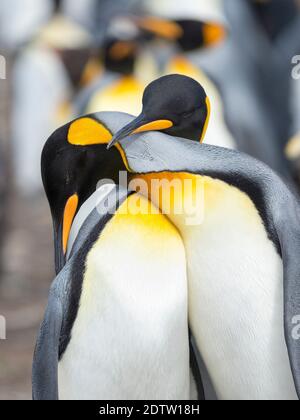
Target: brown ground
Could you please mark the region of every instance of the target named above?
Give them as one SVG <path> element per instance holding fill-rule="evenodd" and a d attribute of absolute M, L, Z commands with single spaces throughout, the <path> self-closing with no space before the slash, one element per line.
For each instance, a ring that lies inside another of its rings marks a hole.
<path fill-rule="evenodd" d="M 0 400 L 7 399 L 31 399 L 31 364 L 36 334 L 44 312 L 50 283 L 54 276 L 52 271 L 53 267 L 52 246 L 50 218 L 46 201 L 42 197 L 31 200 L 21 199 L 15 195 L 10 199 L 9 208 L 8 233 L 6 237 L 3 251 L 3 273 L 0 288 L 0 313 L 7 319 L 7 341 L 0 341 Z"/>

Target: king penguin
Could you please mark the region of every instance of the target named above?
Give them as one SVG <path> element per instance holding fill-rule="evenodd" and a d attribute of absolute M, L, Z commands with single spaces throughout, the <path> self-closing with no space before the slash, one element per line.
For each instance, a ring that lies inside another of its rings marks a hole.
<path fill-rule="evenodd" d="M 100 113 L 75 120 L 55 132 L 46 143 L 42 157 L 42 176 L 52 213 L 56 247 L 56 270 L 58 274 L 51 288 L 47 309 L 37 342 L 33 366 L 33 398 L 39 400 L 67 399 L 124 400 L 196 399 L 202 397 L 203 391 L 194 353 L 190 350 L 187 305 L 187 287 L 185 250 L 180 235 L 170 221 L 147 199 L 121 186 L 109 187 L 101 200 L 94 193 L 98 180 L 108 179 L 118 181 L 119 171 L 127 170 L 126 158 L 120 145 L 107 151 L 107 144 L 112 140 L 113 136 L 131 117 L 125 114 Z"/>
<path fill-rule="evenodd" d="M 166 19 L 190 19 L 194 15 L 199 20 L 206 22 L 217 22 L 225 27 L 228 35 L 223 42 L 215 44 L 214 48 L 207 48 L 189 52 L 186 56 L 193 65 L 202 70 L 217 87 L 222 99 L 225 122 L 235 142 L 237 150 L 247 153 L 265 163 L 287 179 L 291 180 L 291 172 L 288 162 L 283 153 L 283 146 L 286 141 L 282 135 L 282 126 L 286 125 L 288 104 L 278 102 L 279 92 L 282 92 L 282 85 L 286 83 L 286 79 L 277 78 L 278 72 L 273 69 L 281 68 L 284 63 L 290 64 L 290 57 L 278 57 L 273 61 L 272 53 L 255 22 L 249 10 L 248 1 L 230 0 L 188 0 L 184 2 L 175 2 L 171 0 L 146 0 L 148 12 Z M 290 51 L 291 37 L 287 45 L 281 48 L 282 51 Z M 276 106 L 281 112 L 274 117 L 271 112 Z M 285 96 L 289 86 L 283 89 Z M 263 79 L 258 77 L 263 74 Z"/>
<path fill-rule="evenodd" d="M 136 34 L 117 34 L 111 35 L 108 33 L 101 48 L 101 61 L 104 69 L 94 82 L 82 90 L 75 101 L 74 106 L 74 112 L 76 116 L 104 111 L 127 111 L 134 115 L 138 115 L 141 112 L 140 105 L 145 85 L 143 85 L 135 75 L 135 68 L 136 60 L 139 50 L 139 40 Z"/>
<path fill-rule="evenodd" d="M 125 153 L 130 173 L 139 191 L 158 206 L 170 219 L 182 236 L 186 251 L 189 295 L 189 320 L 191 330 L 219 398 L 223 400 L 293 400 L 300 396 L 300 269 L 299 265 L 300 237 L 300 209 L 298 200 L 279 176 L 264 164 L 240 152 L 197 143 L 194 139 L 203 137 L 208 121 L 208 112 L 205 92 L 201 86 L 191 79 L 176 75 L 154 81 L 145 91 L 141 116 L 130 122 L 114 136 L 112 144 L 120 143 Z M 170 190 L 164 195 L 168 182 L 172 182 Z M 110 119 L 116 116 L 106 116 Z"/>
<path fill-rule="evenodd" d="M 196 57 L 200 54 L 205 54 L 206 51 L 214 48 L 226 40 L 227 36 L 227 27 L 225 21 L 215 14 L 211 12 L 211 6 L 191 0 L 184 4 L 176 4 L 167 1 L 159 2 L 145 1 L 146 10 L 152 15 L 136 19 L 136 23 L 141 30 L 153 36 L 155 40 L 165 40 L 166 43 L 173 45 L 173 48 L 167 49 L 165 53 L 164 62 L 160 64 L 161 72 L 162 75 L 174 74 L 180 74 L 191 77 L 204 86 L 210 100 L 212 110 L 210 122 L 206 135 L 206 143 L 229 148 L 236 149 L 237 145 L 236 141 L 226 121 L 225 116 L 224 104 L 218 87 L 203 69 L 197 63 Z M 154 48 L 154 55 L 158 56 L 161 61 L 161 53 L 157 54 Z M 161 48 L 161 42 L 158 47 Z"/>
<path fill-rule="evenodd" d="M 150 179 L 154 177 L 192 179 L 192 188 L 196 180 L 200 182 L 200 199 L 204 206 L 201 211 L 202 223 L 190 225 L 185 220 L 186 214 L 168 213 L 170 218 L 181 233 L 186 247 L 190 301 L 189 306 L 190 325 L 198 347 L 204 359 L 220 399 L 295 399 L 299 388 L 299 341 L 300 337 L 299 270 L 297 256 L 299 252 L 299 203 L 281 179 L 265 165 L 241 153 L 206 145 L 200 145 L 190 139 L 201 138 L 207 122 L 208 114 L 205 92 L 196 82 L 181 76 L 170 76 L 154 83 L 145 91 L 143 115 L 135 120 L 128 115 L 116 113 L 104 113 L 79 119 L 55 135 L 68 138 L 67 144 L 81 146 L 77 149 L 88 152 L 83 146 L 107 143 L 102 127 L 110 127 L 111 132 L 119 131 L 120 126 L 125 125 L 113 138 L 113 143 L 122 142 L 118 149 L 122 163 L 118 170 L 126 169 L 134 179 L 138 174 L 144 184 L 138 191 L 143 192 Z M 49 382 L 48 372 L 54 372 L 54 385 L 57 360 L 57 346 L 61 331 L 61 311 L 56 311 L 50 304 L 38 343 L 34 368 L 34 390 L 44 393 Z M 54 302 L 61 309 L 60 294 L 54 288 Z M 154 129 L 165 131 L 160 133 L 139 134 Z M 52 335 L 46 328 L 52 325 L 56 326 Z M 159 207 L 165 207 L 165 200 L 158 200 Z M 201 122 L 201 128 L 196 128 L 196 120 Z M 195 214 L 189 211 L 189 219 Z M 189 198 L 181 195 L 185 201 Z M 187 138 L 182 138 L 183 132 Z"/>

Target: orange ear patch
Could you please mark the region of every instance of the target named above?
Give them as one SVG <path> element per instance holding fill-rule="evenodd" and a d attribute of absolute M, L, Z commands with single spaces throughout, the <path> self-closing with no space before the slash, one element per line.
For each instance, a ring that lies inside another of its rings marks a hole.
<path fill-rule="evenodd" d="M 93 119 L 88 117 L 84 117 L 77 120 L 72 123 L 69 128 L 68 137 L 68 142 L 73 145 L 78 146 L 86 146 L 100 144 L 108 144 L 112 139 L 112 133 L 103 125 L 99 122 Z"/>
<path fill-rule="evenodd" d="M 116 61 L 120 61 L 125 59 L 135 54 L 137 50 L 137 46 L 134 42 L 130 42 L 120 41 L 118 42 L 117 42 L 110 48 L 109 53 L 110 58 Z"/>
<path fill-rule="evenodd" d="M 222 25 L 218 24 L 204 24 L 203 31 L 204 41 L 205 45 L 211 46 L 216 44 L 226 39 L 226 30 Z"/>
<path fill-rule="evenodd" d="M 78 206 L 79 202 L 79 198 L 77 194 L 75 194 L 69 198 L 65 206 L 64 212 L 63 225 L 63 238 L 62 236 L 63 248 L 64 254 L 66 254 L 67 250 L 68 241 L 72 225 Z"/>
<path fill-rule="evenodd" d="M 207 116 L 206 118 L 205 125 L 204 125 L 200 140 L 200 142 L 201 144 L 204 140 L 208 127 L 210 119 L 211 113 L 211 105 L 210 101 L 208 97 L 206 97 Z"/>

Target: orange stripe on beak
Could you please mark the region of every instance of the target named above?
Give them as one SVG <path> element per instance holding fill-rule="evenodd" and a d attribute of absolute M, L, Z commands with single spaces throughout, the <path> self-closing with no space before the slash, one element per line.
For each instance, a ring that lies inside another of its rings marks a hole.
<path fill-rule="evenodd" d="M 173 127 L 173 122 L 169 120 L 157 120 L 143 125 L 132 132 L 132 134 L 136 134 L 149 131 L 158 131 L 167 129 Z"/>
<path fill-rule="evenodd" d="M 67 251 L 67 246 L 70 233 L 73 221 L 75 217 L 79 202 L 79 199 L 77 194 L 75 194 L 69 198 L 67 202 L 64 210 L 63 227 L 63 236 L 62 240 L 63 244 L 63 251 L 65 255 Z"/>

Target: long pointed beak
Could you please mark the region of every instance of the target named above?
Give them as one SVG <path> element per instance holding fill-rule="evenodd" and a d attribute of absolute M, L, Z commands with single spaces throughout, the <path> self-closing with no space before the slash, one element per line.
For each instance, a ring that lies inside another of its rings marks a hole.
<path fill-rule="evenodd" d="M 117 132 L 114 136 L 109 144 L 108 143 L 107 149 L 109 149 L 122 140 L 127 137 L 133 134 L 140 127 L 147 123 L 146 117 L 142 113 L 141 115 Z"/>
<path fill-rule="evenodd" d="M 54 236 L 55 258 L 55 267 L 57 275 L 61 271 L 64 266 L 66 262 L 66 258 L 68 242 L 71 229 L 72 225 L 74 219 L 78 208 L 79 200 L 78 196 L 79 195 L 75 194 L 67 200 L 64 211 L 63 217 L 60 222 L 56 221 L 54 223 Z"/>
<path fill-rule="evenodd" d="M 137 134 L 144 132 L 151 131 L 158 131 L 165 130 L 170 128 L 174 125 L 172 121 L 168 120 L 155 120 L 151 121 L 143 113 L 133 121 L 116 133 L 111 142 L 108 144 L 107 149 L 109 149 L 117 143 L 118 143 L 125 138 L 132 135 Z"/>
<path fill-rule="evenodd" d="M 66 258 L 63 249 L 62 238 L 62 234 L 63 228 L 62 224 L 57 225 L 59 226 L 54 226 L 54 242 L 55 262 L 55 268 L 56 274 L 60 274 L 59 273 L 63 268 L 66 262 Z"/>

